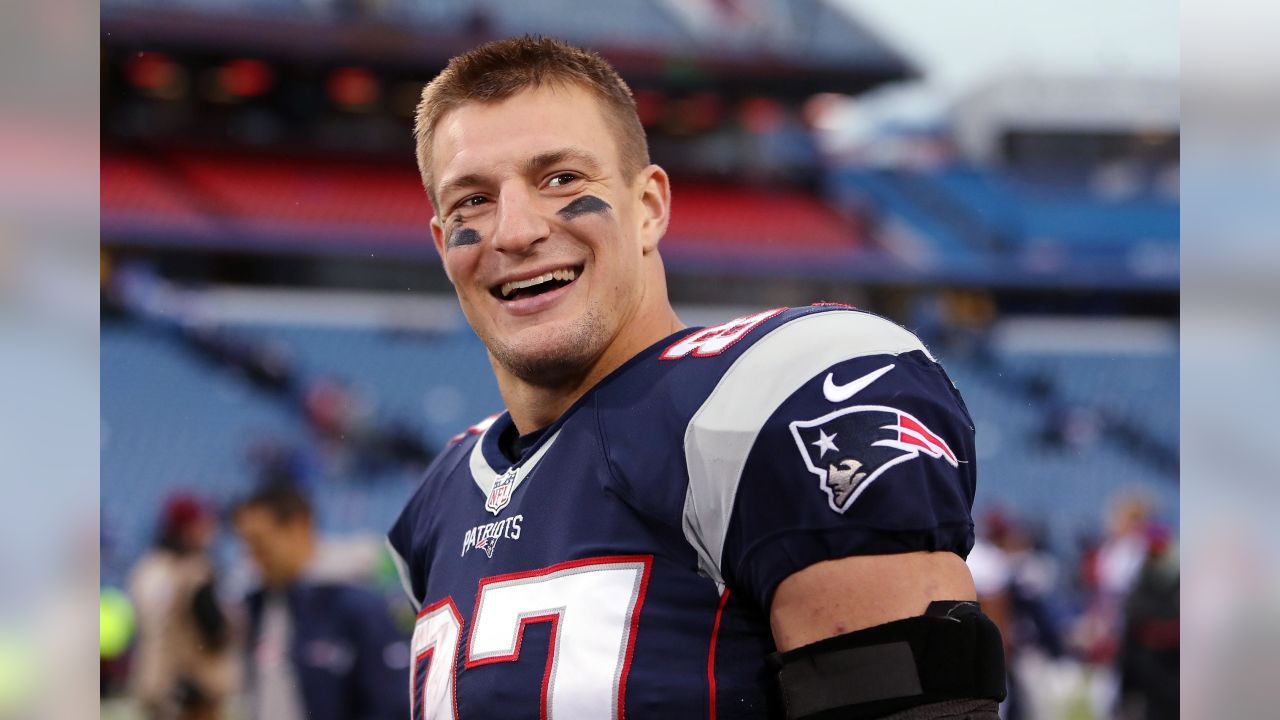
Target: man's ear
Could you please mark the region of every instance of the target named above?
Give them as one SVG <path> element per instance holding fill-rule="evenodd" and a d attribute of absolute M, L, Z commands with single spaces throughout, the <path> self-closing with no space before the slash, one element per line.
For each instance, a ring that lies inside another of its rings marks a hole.
<path fill-rule="evenodd" d="M 433 215 L 430 222 L 430 226 L 434 244 L 438 254 L 442 261 L 442 265 L 451 283 L 452 279 L 449 275 L 449 269 L 448 264 L 444 262 L 446 249 L 445 244 L 444 230 L 438 216 Z"/>
<path fill-rule="evenodd" d="M 640 230 L 643 254 L 648 254 L 655 251 L 668 226 L 671 200 L 669 179 L 665 171 L 660 166 L 652 164 L 642 170 L 638 178 L 638 190 L 640 194 L 640 206 L 642 214 Z"/>

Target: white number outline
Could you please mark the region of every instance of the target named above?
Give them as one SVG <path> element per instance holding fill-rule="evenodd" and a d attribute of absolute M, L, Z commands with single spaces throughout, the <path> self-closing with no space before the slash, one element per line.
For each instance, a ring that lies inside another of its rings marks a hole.
<path fill-rule="evenodd" d="M 411 646 L 412 652 L 409 681 L 411 720 L 457 720 L 456 673 L 457 659 L 462 629 L 462 619 L 451 597 L 447 597 L 425 608 L 417 615 Z M 445 691 L 451 699 L 451 706 L 445 708 L 445 715 L 440 715 L 440 706 L 427 703 L 428 692 L 442 680 L 445 684 Z M 441 661 L 447 658 L 437 656 L 436 651 L 442 644 L 447 645 L 451 640 L 453 648 L 452 654 L 447 663 Z M 428 662 L 426 674 L 420 692 L 418 685 L 418 668 L 423 661 Z M 420 634 L 423 638 L 422 650 L 418 650 Z"/>
<path fill-rule="evenodd" d="M 475 657 L 474 649 L 477 628 L 483 621 L 483 596 L 490 588 L 526 587 L 532 584 L 553 583 L 595 571 L 626 570 L 634 573 L 629 601 L 624 613 L 621 643 L 617 655 L 619 663 L 614 672 L 612 687 L 613 697 L 611 717 L 621 720 L 624 716 L 626 683 L 633 655 L 637 628 L 646 593 L 652 562 L 652 556 L 607 556 L 565 562 L 534 570 L 489 577 L 480 581 L 472 624 L 468 636 L 465 669 L 503 662 L 516 661 L 520 655 L 525 627 L 534 622 L 552 622 L 547 661 L 542 678 L 540 697 L 540 719 L 547 720 L 552 717 L 551 696 L 560 665 L 557 660 L 563 636 L 560 628 L 563 615 L 570 606 L 599 611 L 598 605 L 574 605 L 578 598 L 568 597 L 564 603 L 554 607 L 531 607 L 515 616 L 514 647 L 512 653 Z M 575 675 L 571 668 L 569 678 Z"/>
<path fill-rule="evenodd" d="M 690 356 L 700 358 L 717 356 L 739 341 L 748 333 L 763 323 L 788 309 L 783 307 L 741 317 L 722 324 L 697 331 L 675 342 L 661 353 L 660 360 L 668 361 L 681 359 Z"/>
<path fill-rule="evenodd" d="M 553 607 L 534 607 L 514 615 L 514 651 L 509 653 L 472 656 L 477 627 L 483 622 L 484 596 L 487 589 L 553 583 L 573 577 L 580 579 L 584 573 L 607 571 L 629 571 L 634 573 L 629 601 L 623 613 L 623 631 L 617 656 L 620 662 L 613 675 L 611 717 L 620 720 L 624 718 L 626 684 L 633 656 L 640 615 L 647 591 L 653 559 L 651 555 L 627 555 L 598 557 L 564 562 L 538 569 L 488 577 L 480 580 L 461 670 L 519 660 L 525 627 L 534 622 L 551 622 L 551 633 L 540 693 L 540 719 L 551 719 L 550 695 L 558 669 L 557 657 L 562 635 L 560 627 L 563 615 L 569 607 L 600 610 L 598 605 L 583 605 L 581 598 L 567 597 L 563 603 Z M 458 715 L 456 690 L 459 642 L 462 629 L 461 616 L 450 596 L 420 611 L 415 628 L 410 678 L 411 701 L 420 702 L 421 715 L 411 706 L 412 720 L 456 719 Z M 452 704 L 442 716 L 439 706 L 428 706 L 427 691 L 440 676 L 438 668 L 448 667 L 447 682 Z M 435 650 L 443 642 L 447 644 L 450 634 L 455 640 L 454 658 L 451 666 L 436 662 Z M 417 686 L 418 666 L 425 659 L 430 663 L 420 693 Z M 431 633 L 444 630 L 443 636 Z"/>

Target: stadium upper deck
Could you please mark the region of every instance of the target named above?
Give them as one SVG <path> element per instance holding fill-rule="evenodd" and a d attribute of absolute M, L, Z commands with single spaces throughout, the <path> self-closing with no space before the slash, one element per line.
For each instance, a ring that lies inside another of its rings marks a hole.
<path fill-rule="evenodd" d="M 150 0 L 106 0 L 103 4 L 103 26 L 113 44 L 157 44 L 174 46 L 252 49 L 294 56 L 355 58 L 441 67 L 450 56 L 484 40 L 522 34 L 549 34 L 601 50 L 628 77 L 669 77 L 687 85 L 731 84 L 795 95 L 824 91 L 858 92 L 885 81 L 901 79 L 916 72 L 906 57 L 841 8 L 827 1 L 647 0 L 546 0 L 536 3 L 478 3 L 471 0 L 442 0 L 427 3 L 401 0 L 169 0 L 161 5 Z"/>

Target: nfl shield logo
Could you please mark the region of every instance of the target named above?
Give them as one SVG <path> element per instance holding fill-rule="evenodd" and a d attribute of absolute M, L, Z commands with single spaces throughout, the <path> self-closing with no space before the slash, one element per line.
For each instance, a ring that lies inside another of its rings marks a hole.
<path fill-rule="evenodd" d="M 512 467 L 505 473 L 497 478 L 486 499 L 485 508 L 493 514 L 496 515 L 504 509 L 510 501 L 517 474 L 517 467 Z"/>

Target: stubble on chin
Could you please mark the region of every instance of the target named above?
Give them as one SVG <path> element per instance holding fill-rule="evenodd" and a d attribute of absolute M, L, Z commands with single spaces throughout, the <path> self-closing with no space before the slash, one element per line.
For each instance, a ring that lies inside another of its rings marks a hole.
<path fill-rule="evenodd" d="M 589 371 L 592 364 L 603 349 L 603 321 L 597 309 L 591 308 L 569 327 L 559 331 L 535 348 L 519 348 L 496 339 L 486 345 L 499 365 L 524 382 L 538 387 L 554 387 L 573 384 Z"/>

